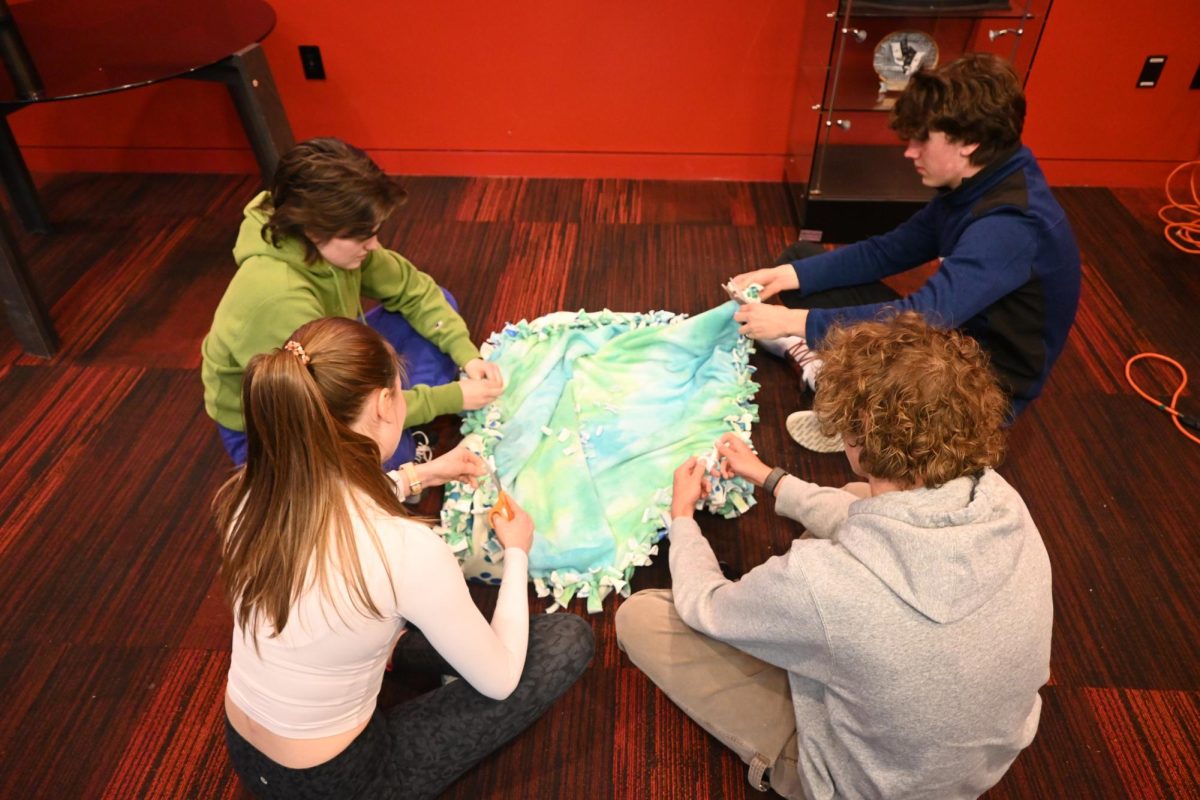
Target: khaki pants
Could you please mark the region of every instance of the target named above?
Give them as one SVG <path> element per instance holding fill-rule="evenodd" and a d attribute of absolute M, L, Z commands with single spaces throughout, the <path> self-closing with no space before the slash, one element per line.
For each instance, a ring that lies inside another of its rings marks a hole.
<path fill-rule="evenodd" d="M 623 601 L 615 617 L 618 643 L 635 665 L 694 721 L 732 750 L 751 768 L 748 777 L 752 786 L 765 791 L 761 777 L 764 769 L 770 769 L 770 788 L 787 798 L 804 798 L 797 770 L 798 749 L 795 715 L 786 671 L 690 629 L 678 616 L 670 590 L 644 590 Z"/>

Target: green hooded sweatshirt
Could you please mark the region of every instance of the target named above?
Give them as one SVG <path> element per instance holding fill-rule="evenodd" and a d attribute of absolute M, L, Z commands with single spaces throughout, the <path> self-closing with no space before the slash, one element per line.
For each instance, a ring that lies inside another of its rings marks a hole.
<path fill-rule="evenodd" d="M 287 239 L 274 246 L 263 238 L 263 227 L 269 214 L 258 207 L 270 195 L 263 191 L 248 204 L 233 252 L 238 268 L 215 312 L 212 327 L 201 345 L 205 409 L 218 424 L 233 430 L 244 431 L 241 390 L 243 372 L 252 356 L 282 346 L 297 328 L 318 318 L 333 316 L 362 319 L 361 294 L 379 300 L 387 310 L 400 313 L 420 335 L 432 342 L 460 366 L 481 355 L 471 341 L 465 321 L 449 306 L 436 282 L 399 254 L 382 248 L 371 252 L 358 269 L 341 269 L 320 258 L 312 264 L 305 264 L 306 246 L 299 240 Z M 406 427 L 423 424 L 440 415 L 463 411 L 461 387 L 454 382 L 437 387 L 419 385 L 403 392 L 407 403 Z"/>

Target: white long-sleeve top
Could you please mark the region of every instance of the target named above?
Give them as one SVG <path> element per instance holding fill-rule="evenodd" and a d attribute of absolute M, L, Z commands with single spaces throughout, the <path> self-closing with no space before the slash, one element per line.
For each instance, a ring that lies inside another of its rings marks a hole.
<path fill-rule="evenodd" d="M 378 511 L 366 515 L 378 538 L 391 573 L 391 580 L 363 518 L 355 518 L 356 544 L 366 584 L 382 618 L 377 620 L 352 608 L 349 591 L 336 569 L 330 569 L 330 595 L 340 598 L 335 606 L 310 576 L 310 585 L 294 603 L 283 633 L 275 637 L 269 623 L 259 622 L 257 653 L 251 636 L 234 626 L 227 694 L 251 719 L 280 736 L 311 740 L 349 731 L 366 722 L 373 713 L 388 658 L 407 622 L 412 622 L 465 681 L 488 698 L 503 699 L 515 689 L 523 669 L 528 639 L 527 553 L 518 548 L 505 549 L 503 575 L 496 607 L 490 625 L 472 601 L 457 561 L 445 543 L 425 525 Z"/>

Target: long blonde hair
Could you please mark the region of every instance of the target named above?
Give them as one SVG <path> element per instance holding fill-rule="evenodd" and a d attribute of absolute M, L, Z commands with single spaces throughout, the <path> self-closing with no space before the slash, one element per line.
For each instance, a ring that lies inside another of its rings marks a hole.
<path fill-rule="evenodd" d="M 378 619 L 381 615 L 368 590 L 359 557 L 349 505 L 363 496 L 388 514 L 405 515 L 394 486 L 381 469 L 381 454 L 375 441 L 351 429 L 372 390 L 394 388 L 403 369 L 393 349 L 378 333 L 358 322 L 341 318 L 326 318 L 310 322 L 293 333 L 287 346 L 253 357 L 243 379 L 243 402 L 248 450 L 246 465 L 221 487 L 214 500 L 216 523 L 224 535 L 221 568 L 226 599 L 236 611 L 237 626 L 253 633 L 264 619 L 278 636 L 286 626 L 292 604 L 310 583 L 310 568 L 315 568 L 317 583 L 328 596 L 330 564 L 337 563 L 355 609 Z"/>

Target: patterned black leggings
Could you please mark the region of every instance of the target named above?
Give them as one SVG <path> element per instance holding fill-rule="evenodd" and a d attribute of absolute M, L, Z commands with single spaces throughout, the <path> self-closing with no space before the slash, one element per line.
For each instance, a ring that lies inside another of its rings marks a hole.
<path fill-rule="evenodd" d="M 489 700 L 461 679 L 392 708 L 377 710 L 365 729 L 344 751 L 326 763 L 307 769 L 289 769 L 270 760 L 240 736 L 226 721 L 226 740 L 230 758 L 244 785 L 258 797 L 303 800 L 322 798 L 433 798 L 485 757 L 527 728 L 580 677 L 593 656 L 594 640 L 589 622 L 575 615 L 564 613 L 552 615 L 539 614 L 531 618 L 526 663 L 516 690 L 504 701 Z M 451 671 L 416 630 L 402 638 L 395 656 L 396 668 L 434 669 Z"/>

